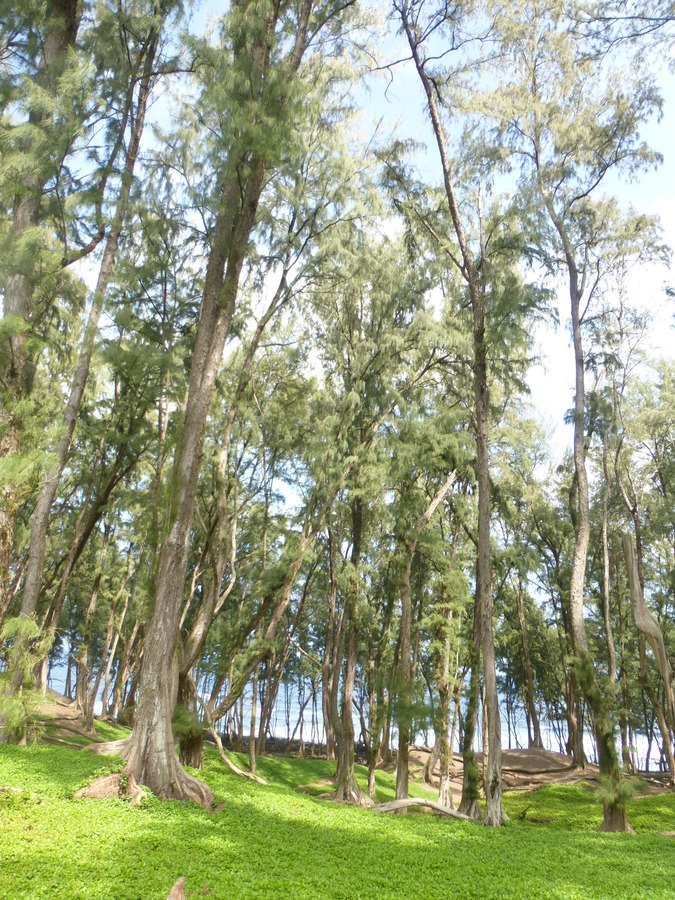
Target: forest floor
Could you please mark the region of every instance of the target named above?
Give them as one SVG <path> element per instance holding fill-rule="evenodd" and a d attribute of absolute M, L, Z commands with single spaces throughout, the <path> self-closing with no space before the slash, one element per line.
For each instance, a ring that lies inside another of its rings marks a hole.
<path fill-rule="evenodd" d="M 276 755 L 257 759 L 257 772 L 267 784 L 252 783 L 231 773 L 213 748 L 206 747 L 204 771 L 190 771 L 209 785 L 219 803 L 211 813 L 196 804 L 160 801 L 149 795 L 137 806 L 118 798 L 82 800 L 81 789 L 103 775 L 120 773 L 125 765 L 119 756 L 104 757 L 81 751 L 90 741 L 74 708 L 57 697 L 42 709 L 26 747 L 0 745 L 0 897 L 28 900 L 47 897 L 90 900 L 165 900 L 172 886 L 184 876 L 186 900 L 208 896 L 213 900 L 291 897 L 295 900 L 378 900 L 441 896 L 458 900 L 493 898 L 501 900 L 672 900 L 675 881 L 675 792 L 632 798 L 626 808 L 636 834 L 601 834 L 602 806 L 588 777 L 578 783 L 534 785 L 536 790 L 506 791 L 503 806 L 510 820 L 498 831 L 420 811 L 403 816 L 378 814 L 372 810 L 328 802 L 320 798 L 335 773 L 335 763 L 320 758 L 285 756 L 285 741 L 273 742 Z M 386 804 L 395 797 L 395 772 L 375 771 L 376 803 Z M 524 751 L 526 760 L 506 757 L 513 769 L 553 767 L 553 761 Z M 95 721 L 96 740 L 122 737 L 128 731 L 112 722 Z M 411 779 L 411 796 L 435 799 L 435 789 Z M 363 790 L 368 780 L 365 766 L 356 765 L 356 776 Z M 247 755 L 228 752 L 237 765 L 245 770 Z M 413 767 L 421 768 L 420 750 L 413 750 Z M 566 779 L 570 773 L 563 769 L 548 776 Z"/>
<path fill-rule="evenodd" d="M 502 778 L 504 791 L 532 790 L 538 787 L 553 785 L 575 784 L 581 781 L 593 783 L 598 780 L 598 766 L 589 763 L 583 771 L 573 766 L 572 757 L 553 751 L 537 748 L 502 750 Z M 88 732 L 75 702 L 50 689 L 48 694 L 37 710 L 37 714 L 40 742 L 77 749 L 93 742 L 113 739 L 119 735 L 109 733 L 118 727 L 97 718 L 95 734 Z M 289 752 L 288 741 L 282 738 L 267 738 L 266 755 L 272 757 L 303 756 L 309 758 L 325 758 L 325 747 L 306 743 L 302 749 L 299 740 L 292 741 Z M 429 747 L 411 746 L 409 756 L 410 776 L 413 781 L 422 782 L 424 768 L 430 754 Z M 462 785 L 462 756 L 454 753 L 451 771 L 451 791 L 456 807 L 461 799 Z M 657 773 L 640 773 L 643 782 L 638 795 L 659 793 L 669 789 L 665 782 Z M 432 776 L 432 786 L 438 786 L 439 768 L 437 763 Z M 483 753 L 476 753 L 479 771 L 482 767 Z M 366 760 L 357 752 L 357 761 L 366 765 Z M 240 751 L 248 751 L 248 743 L 246 738 Z M 388 769 L 395 770 L 395 759 Z M 227 747 L 234 752 L 238 748 Z"/>
<path fill-rule="evenodd" d="M 266 783 L 253 783 L 232 773 L 212 747 L 205 748 L 204 771 L 189 770 L 211 788 L 219 804 L 211 813 L 194 803 L 163 802 L 149 795 L 136 805 L 115 797 L 102 800 L 82 799 L 82 789 L 104 775 L 120 775 L 123 759 L 81 752 L 89 743 L 123 737 L 129 730 L 106 720 L 94 720 L 95 735 L 88 734 L 74 704 L 53 693 L 40 703 L 25 747 L 0 744 L 0 897 L 25 900 L 43 897 L 93 900 L 163 900 L 180 877 L 186 878 L 185 897 L 320 900 L 427 897 L 551 900 L 672 900 L 675 881 L 675 791 L 633 797 L 626 806 L 635 834 L 601 834 L 602 814 L 593 771 L 573 772 L 566 757 L 544 751 L 504 751 L 504 809 L 510 820 L 499 830 L 438 816 L 429 809 L 391 816 L 322 799 L 335 774 L 335 763 L 315 755 L 308 744 L 303 758 L 283 740 L 270 741 L 269 756 L 257 758 L 257 773 Z M 436 789 L 420 781 L 428 749 L 412 748 L 410 796 L 435 801 Z M 385 805 L 394 799 L 396 776 L 390 767 L 375 772 L 375 802 Z M 230 759 L 246 770 L 248 755 L 228 750 Z M 359 763 L 355 774 L 363 791 L 367 787 L 367 769 Z"/>

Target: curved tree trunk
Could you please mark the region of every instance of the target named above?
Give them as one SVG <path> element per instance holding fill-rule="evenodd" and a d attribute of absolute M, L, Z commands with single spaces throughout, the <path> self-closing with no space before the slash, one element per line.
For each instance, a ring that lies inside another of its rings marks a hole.
<path fill-rule="evenodd" d="M 570 581 L 570 627 L 574 656 L 574 674 L 591 710 L 598 751 L 600 772 L 608 781 L 613 797 L 603 802 L 603 829 L 610 831 L 629 831 L 625 807 L 618 790 L 622 774 L 614 739 L 614 729 L 609 707 L 609 699 L 597 681 L 587 638 L 584 619 L 584 592 L 586 561 L 590 535 L 590 510 L 586 458 L 584 358 L 582 341 L 580 304 L 583 291 L 583 278 L 580 285 L 577 267 L 564 225 L 557 215 L 549 198 L 547 205 L 548 212 L 561 240 L 568 269 L 575 367 L 574 435 L 574 459 L 576 490 L 575 542 Z"/>

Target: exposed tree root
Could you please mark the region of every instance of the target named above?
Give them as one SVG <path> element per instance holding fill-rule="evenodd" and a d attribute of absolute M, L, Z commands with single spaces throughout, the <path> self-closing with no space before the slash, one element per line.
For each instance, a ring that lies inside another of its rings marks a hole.
<path fill-rule="evenodd" d="M 214 728 L 209 727 L 209 731 L 216 745 L 219 754 L 222 760 L 230 770 L 236 775 L 265 786 L 268 784 L 265 780 L 251 772 L 247 772 L 238 768 L 227 755 L 223 747 L 220 737 Z"/>
<path fill-rule="evenodd" d="M 357 806 L 363 808 L 375 808 L 374 801 L 367 795 L 363 793 L 360 789 L 356 790 L 352 788 L 343 791 L 339 790 L 322 796 L 326 799 L 335 802 L 342 803 L 346 805 Z"/>
<path fill-rule="evenodd" d="M 383 813 L 394 812 L 412 807 L 422 807 L 429 808 L 447 817 L 468 821 L 475 821 L 472 817 L 445 806 L 433 801 L 426 799 L 409 798 L 396 800 L 373 806 L 372 808 L 374 812 Z"/>
<path fill-rule="evenodd" d="M 87 751 L 97 755 L 112 755 L 119 754 L 125 758 L 127 754 L 130 740 L 130 736 L 121 740 L 90 744 L 85 748 Z"/>
<path fill-rule="evenodd" d="M 166 900 L 184 900 L 185 877 L 180 877 L 173 886 Z"/>
<path fill-rule="evenodd" d="M 186 802 L 192 801 L 198 803 L 208 811 L 213 811 L 215 807 L 215 798 L 209 787 L 185 771 L 176 758 L 172 770 L 169 786 L 156 789 L 151 780 L 145 778 L 141 779 L 134 776 L 132 763 L 125 769 L 126 781 L 125 796 L 133 798 L 144 783 L 154 793 L 164 799 L 174 799 Z M 130 736 L 122 740 L 92 745 L 87 748 L 90 752 L 100 755 L 108 755 L 119 754 L 128 761 L 133 748 Z"/>
<path fill-rule="evenodd" d="M 147 795 L 146 791 L 134 784 L 130 788 L 128 779 L 123 778 L 123 773 L 115 773 L 99 777 L 90 784 L 82 788 L 75 793 L 75 798 L 103 799 L 128 799 L 132 805 L 139 805 Z"/>
<path fill-rule="evenodd" d="M 464 809 L 460 803 L 460 811 L 463 816 L 473 821 L 482 821 L 482 814 L 477 800 L 473 799 L 466 804 Z"/>

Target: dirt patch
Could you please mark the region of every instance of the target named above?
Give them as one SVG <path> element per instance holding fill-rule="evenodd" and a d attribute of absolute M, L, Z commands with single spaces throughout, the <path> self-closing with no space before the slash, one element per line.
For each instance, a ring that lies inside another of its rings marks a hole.
<path fill-rule="evenodd" d="M 598 772 L 597 766 L 589 765 L 582 771 L 573 767 L 571 756 L 537 748 L 502 751 L 502 781 L 504 790 L 529 790 L 543 785 L 567 783 L 596 776 Z M 422 779 L 424 769 L 431 752 L 430 747 L 411 747 L 409 756 L 411 776 L 416 779 Z M 461 754 L 454 754 L 452 759 L 450 788 L 454 801 L 457 805 L 461 799 L 463 770 Z M 440 770 L 438 762 L 432 774 L 432 786 L 438 786 Z M 476 760 L 480 771 L 483 764 L 483 753 L 476 753 Z"/>

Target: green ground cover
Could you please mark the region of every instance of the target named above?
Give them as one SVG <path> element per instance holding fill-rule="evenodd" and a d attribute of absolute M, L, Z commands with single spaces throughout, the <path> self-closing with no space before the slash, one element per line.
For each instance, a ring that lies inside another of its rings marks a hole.
<path fill-rule="evenodd" d="M 210 815 L 197 806 L 149 799 L 140 809 L 122 801 L 74 800 L 73 793 L 96 775 L 121 769 L 121 761 L 62 747 L 35 746 L 24 748 L 0 746 L 0 863 L 0 898 L 58 897 L 115 900 L 149 900 L 165 898 L 175 880 L 184 874 L 189 897 L 382 898 L 389 897 L 442 898 L 625 898 L 673 897 L 675 890 L 675 838 L 657 833 L 675 829 L 675 793 L 650 796 L 631 801 L 629 814 L 636 836 L 598 834 L 602 811 L 585 785 L 549 787 L 532 792 L 507 795 L 504 804 L 513 821 L 498 832 L 425 814 L 387 816 L 325 802 L 313 796 L 328 787 L 315 784 L 332 775 L 334 764 L 318 760 L 260 759 L 258 772 L 270 782 L 266 788 L 231 775 L 213 752 L 207 752 L 204 777 L 226 808 Z M 393 798 L 394 776 L 381 771 L 377 778 L 378 800 Z M 411 792 L 424 794 L 427 789 L 415 784 Z"/>

